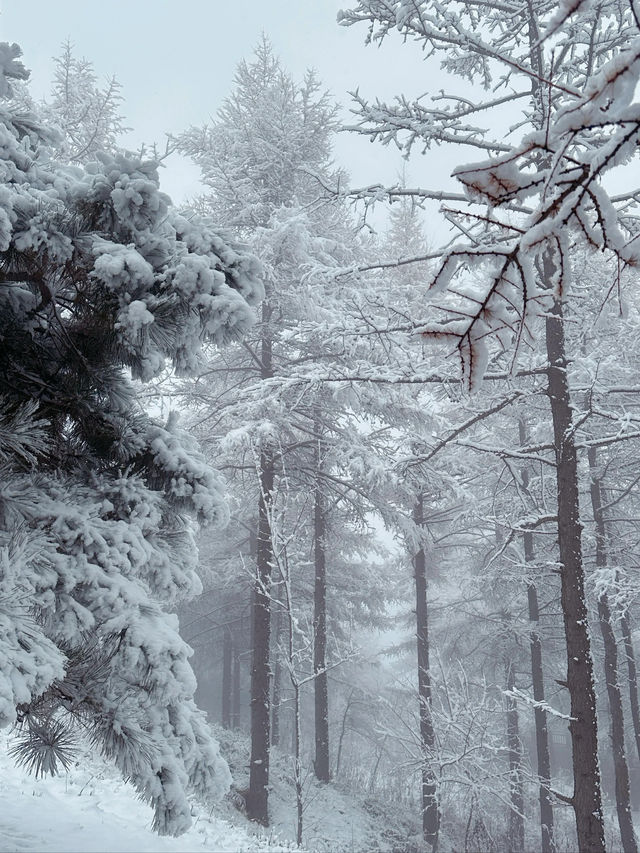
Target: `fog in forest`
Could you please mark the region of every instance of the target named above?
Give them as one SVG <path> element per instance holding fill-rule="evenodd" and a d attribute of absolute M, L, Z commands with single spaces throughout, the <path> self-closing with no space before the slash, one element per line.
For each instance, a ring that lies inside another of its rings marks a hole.
<path fill-rule="evenodd" d="M 640 800 L 639 603 L 640 497 L 640 217 L 639 144 L 640 9 L 635 0 L 447 0 L 273 0 L 83 3 L 4 0 L 0 22 L 0 851 L 288 851 L 410 853 L 636 853 Z"/>

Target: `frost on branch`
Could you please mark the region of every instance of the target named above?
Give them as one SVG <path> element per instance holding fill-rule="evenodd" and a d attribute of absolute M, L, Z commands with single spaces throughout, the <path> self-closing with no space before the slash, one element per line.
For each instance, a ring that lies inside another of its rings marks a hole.
<path fill-rule="evenodd" d="M 632 6 L 605 2 L 594 16 L 592 3 L 568 0 L 557 7 L 513 3 L 506 18 L 502 4 L 469 5 L 455 0 L 445 5 L 418 0 L 359 0 L 352 9 L 339 14 L 341 24 L 368 23 L 368 40 L 382 42 L 397 33 L 419 43 L 428 55 L 440 56 L 442 69 L 471 83 L 468 93 L 428 92 L 413 101 L 403 96 L 390 105 L 356 96 L 357 131 L 385 143 L 392 141 L 406 152 L 417 145 L 427 152 L 433 145 L 454 144 L 458 150 L 475 149 L 483 159 L 458 166 L 452 174 L 464 188 L 464 196 L 438 188 L 412 190 L 414 198 L 447 200 L 446 218 L 460 235 L 444 251 L 433 289 L 439 319 L 422 327 L 455 342 L 468 378 L 472 383 L 473 363 L 483 364 L 476 343 L 501 337 L 499 349 L 518 347 L 531 335 L 534 315 L 545 311 L 555 299 L 561 301 L 571 288 L 569 254 L 577 243 L 614 255 L 622 268 L 639 263 L 637 190 L 615 198 L 608 190 L 608 173 L 636 159 L 640 140 L 640 104 L 634 101 L 640 70 L 639 24 Z M 505 115 L 513 117 L 517 109 L 519 122 L 504 132 Z M 367 202 L 373 189 L 358 193 Z"/>
<path fill-rule="evenodd" d="M 522 268 L 534 258 L 550 252 L 554 258 L 555 282 L 547 281 L 545 286 L 560 298 L 568 286 L 570 234 L 573 241 L 584 241 L 593 248 L 612 252 L 625 264 L 635 266 L 640 259 L 640 245 L 621 220 L 618 209 L 600 182 L 607 170 L 626 163 L 636 153 L 640 135 L 640 106 L 631 103 L 640 70 L 640 39 L 609 62 L 592 78 L 582 94 L 571 99 L 556 115 L 554 124 L 548 129 L 527 134 L 520 145 L 508 154 L 456 169 L 454 174 L 464 186 L 472 202 L 484 202 L 492 209 L 529 201 L 533 196 L 536 206 L 521 225 L 503 229 L 509 239 L 502 239 L 508 248 L 498 250 L 505 260 L 500 274 L 489 280 L 480 311 L 472 315 L 465 335 L 467 341 L 473 336 L 472 325 L 491 316 L 491 330 L 498 332 L 505 319 L 495 308 L 510 306 L 514 330 L 521 328 L 531 296 Z M 517 310 L 512 300 L 516 294 L 504 295 L 505 286 L 513 292 L 513 281 L 519 282 L 521 308 Z M 443 271 L 451 266 L 452 258 L 460 258 L 460 250 L 453 250 L 443 265 Z"/>

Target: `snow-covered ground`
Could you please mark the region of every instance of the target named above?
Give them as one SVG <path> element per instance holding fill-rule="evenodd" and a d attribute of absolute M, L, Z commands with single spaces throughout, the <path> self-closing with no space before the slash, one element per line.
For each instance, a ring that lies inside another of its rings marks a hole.
<path fill-rule="evenodd" d="M 78 763 L 60 776 L 37 779 L 16 766 L 7 754 L 8 736 L 3 732 L 0 736 L 0 853 L 173 853 L 224 852 L 291 853 L 295 850 L 295 803 L 290 757 L 275 749 L 272 758 L 270 809 L 273 829 L 263 830 L 248 821 L 227 798 L 208 810 L 194 803 L 192 828 L 179 838 L 161 837 L 151 830 L 152 809 L 138 799 L 132 786 L 125 782 L 113 767 L 87 752 Z M 417 828 L 403 811 L 391 804 L 345 791 L 334 785 L 318 785 L 310 776 L 305 782 L 303 847 L 309 853 L 350 853 L 418 849 L 411 844 Z M 248 740 L 246 735 L 215 728 L 224 754 L 230 764 L 238 788 L 247 783 Z"/>
<path fill-rule="evenodd" d="M 215 853 L 247 851 L 290 851 L 290 845 L 272 839 L 250 835 L 248 831 L 195 806 L 193 827 L 180 838 L 160 837 L 151 831 L 152 810 L 137 798 L 131 786 L 124 782 L 115 770 L 97 758 L 88 755 L 67 773 L 57 777 L 37 780 L 16 766 L 7 755 L 7 739 L 4 735 L 0 739 L 0 853 L 120 853 L 182 853 L 200 850 Z"/>
<path fill-rule="evenodd" d="M 303 848 L 310 853 L 395 853 L 421 849 L 417 814 L 396 803 L 345 789 L 334 783 L 328 785 L 317 783 L 308 767 L 304 784 Z M 269 812 L 273 830 L 277 837 L 292 842 L 296 839 L 296 811 L 293 772 L 291 756 L 274 747 L 271 757 Z M 236 731 L 230 731 L 214 726 L 215 734 L 221 745 L 221 752 L 229 763 L 236 786 L 240 789 L 248 785 L 249 740 L 246 734 Z M 235 823 L 241 821 L 250 826 L 244 817 L 235 810 L 228 800 L 221 804 L 221 814 Z"/>

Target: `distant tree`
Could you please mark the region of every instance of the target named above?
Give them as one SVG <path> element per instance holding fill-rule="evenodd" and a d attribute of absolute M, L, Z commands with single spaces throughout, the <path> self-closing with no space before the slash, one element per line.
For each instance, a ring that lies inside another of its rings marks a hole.
<path fill-rule="evenodd" d="M 104 85 L 100 85 L 92 62 L 84 58 L 77 58 L 74 54 L 74 47 L 69 40 L 62 45 L 62 53 L 54 59 L 55 69 L 50 95 L 39 107 L 42 119 L 61 131 L 62 137 L 54 152 L 56 159 L 76 164 L 85 164 L 93 160 L 99 152 L 117 153 L 118 139 L 127 130 L 121 110 L 123 101 L 120 83 L 112 76 Z"/>
<path fill-rule="evenodd" d="M 214 358 L 195 395 L 191 394 L 192 407 L 198 407 L 199 435 L 214 446 L 235 479 L 234 486 L 257 505 L 256 572 L 253 595 L 252 754 L 247 808 L 251 817 L 265 824 L 268 820 L 270 669 L 273 551 L 273 522 L 282 523 L 285 501 L 299 509 L 304 521 L 294 520 L 298 535 L 304 531 L 313 548 L 298 546 L 313 574 L 313 611 L 316 756 L 314 767 L 318 779 L 328 782 L 330 760 L 327 667 L 327 629 L 333 556 L 339 556 L 339 546 L 330 549 L 329 538 L 359 514 L 353 508 L 357 491 L 342 474 L 365 441 L 349 423 L 348 406 L 319 386 L 314 373 L 345 350 L 340 340 L 329 343 L 329 329 L 336 326 L 342 295 L 325 273 L 349 264 L 355 250 L 354 234 L 343 203 L 322 201 L 322 184 L 337 178 L 330 157 L 336 110 L 311 73 L 300 86 L 282 68 L 266 40 L 259 45 L 253 60 L 239 65 L 234 92 L 224 103 L 214 124 L 186 132 L 179 138 L 179 148 L 200 166 L 207 191 L 193 206 L 215 217 L 221 210 L 231 211 L 230 227 L 260 256 L 265 268 L 266 296 L 254 333 L 235 351 Z M 206 397 L 215 412 L 218 399 L 225 409 L 221 418 L 208 416 Z"/>
<path fill-rule="evenodd" d="M 75 735 L 82 729 L 155 809 L 154 827 L 161 833 L 179 834 L 191 824 L 188 788 L 207 798 L 224 794 L 231 778 L 202 715 L 193 702 L 195 681 L 175 617 L 164 609 L 200 589 L 191 518 L 207 523 L 224 522 L 227 511 L 218 477 L 204 461 L 194 442 L 171 421 L 162 426 L 141 409 L 132 380 L 149 381 L 169 362 L 185 374 L 197 366 L 203 338 L 222 345 L 252 323 L 250 306 L 261 294 L 256 261 L 198 221 L 179 216 L 159 189 L 155 164 L 97 152 L 89 170 L 57 165 L 51 158 L 49 138 L 36 117 L 4 100 L 0 105 L 2 147 L 0 220 L 0 457 L 2 464 L 0 515 L 0 725 L 19 724 L 13 755 L 38 773 L 54 772 L 71 761 Z M 0 44 L 0 94 L 10 96 L 11 80 L 26 78 L 17 45 Z"/>

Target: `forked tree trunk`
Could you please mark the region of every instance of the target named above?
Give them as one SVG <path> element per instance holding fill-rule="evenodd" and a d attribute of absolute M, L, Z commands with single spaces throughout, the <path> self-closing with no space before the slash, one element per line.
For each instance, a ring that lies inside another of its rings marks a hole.
<path fill-rule="evenodd" d="M 534 714 L 536 741 L 537 773 L 539 780 L 539 803 L 542 853 L 555 853 L 554 815 L 550 790 L 551 772 L 549 742 L 546 712 L 544 708 L 545 695 L 541 637 L 538 629 L 539 621 L 539 609 L 536 585 L 529 581 L 527 588 L 528 617 L 531 624 L 530 641 L 530 651 L 532 682 L 534 702 Z M 535 558 L 533 536 L 532 531 L 524 531 L 523 536 L 523 543 L 525 562 L 528 566 L 532 566 Z M 519 424 L 519 434 L 520 446 L 525 446 L 527 442 L 525 423 L 521 418 Z M 524 467 L 521 472 L 522 482 L 525 489 L 529 488 L 529 471 Z"/>
<path fill-rule="evenodd" d="M 522 765 L 522 745 L 520 740 L 518 711 L 515 698 L 508 694 L 513 691 L 515 686 L 514 665 L 510 661 L 507 665 L 506 682 L 507 693 L 506 700 L 506 714 L 507 746 L 509 765 L 510 808 L 509 817 L 508 839 L 510 853 L 523 853 L 525 828 L 524 821 L 524 799 Z"/>
<path fill-rule="evenodd" d="M 424 549 L 421 545 L 413 557 L 416 599 L 416 628 L 420 733 L 420 742 L 422 758 L 421 767 L 421 798 L 423 839 L 430 844 L 433 852 L 437 849 L 440 819 L 436 780 L 432 767 L 434 756 L 435 736 L 433 724 L 431 701 L 431 682 L 430 677 L 426 558 Z M 422 494 L 416 500 L 413 513 L 413 519 L 418 528 L 424 524 L 424 507 Z"/>
<path fill-rule="evenodd" d="M 221 720 L 223 728 L 230 728 L 231 724 L 231 705 L 232 683 L 232 643 L 230 627 L 226 624 L 223 629 L 223 659 L 221 709 Z"/>
<path fill-rule="evenodd" d="M 613 754 L 617 816 L 624 853 L 638 853 L 631 812 L 628 765 L 625 752 L 623 707 L 618 675 L 618 658 L 616 641 L 607 593 L 603 590 L 598 599 L 598 616 L 604 644 L 604 660 L 605 676 L 611 721 L 611 738 Z M 597 448 L 591 447 L 587 450 L 591 477 L 590 491 L 595 527 L 596 551 L 596 566 L 601 569 L 607 565 L 607 556 L 605 546 L 606 529 L 602 498 L 602 486 L 597 469 Z"/>
<path fill-rule="evenodd" d="M 252 604 L 252 660 L 251 683 L 251 750 L 249 788 L 246 799 L 247 817 L 265 826 L 269 824 L 268 797 L 270 745 L 270 615 L 272 570 L 274 560 L 271 521 L 275 476 L 273 455 L 267 447 L 260 451 L 258 477 L 259 487 L 258 510 L 258 532 L 256 544 L 256 573 Z M 266 300 L 262 307 L 262 321 L 264 325 L 261 350 L 261 379 L 269 379 L 272 375 L 272 345 L 268 324 L 272 312 Z"/>
<path fill-rule="evenodd" d="M 568 383 L 562 305 L 556 298 L 546 318 L 546 345 L 548 361 L 548 393 L 550 401 L 555 445 L 558 510 L 558 535 L 562 608 L 567 656 L 567 686 L 570 697 L 571 719 L 569 727 L 572 742 L 574 791 L 569 801 L 574 810 L 579 851 L 583 853 L 605 853 L 605 845 L 599 764 L 595 690 L 584 583 L 584 571 L 581 546 L 581 524 L 579 512 L 577 457 L 573 430 L 571 401 Z M 548 260 L 544 269 L 546 281 L 551 281 L 552 265 Z"/>
<path fill-rule="evenodd" d="M 321 425 L 316 415 L 314 427 L 317 436 L 315 458 L 316 481 L 314 495 L 314 683 L 315 725 L 315 750 L 314 771 L 317 779 L 322 782 L 330 782 L 328 706 L 328 683 L 326 667 L 327 622 L 326 603 L 327 586 L 326 581 L 326 512 L 321 477 L 322 456 Z"/>

